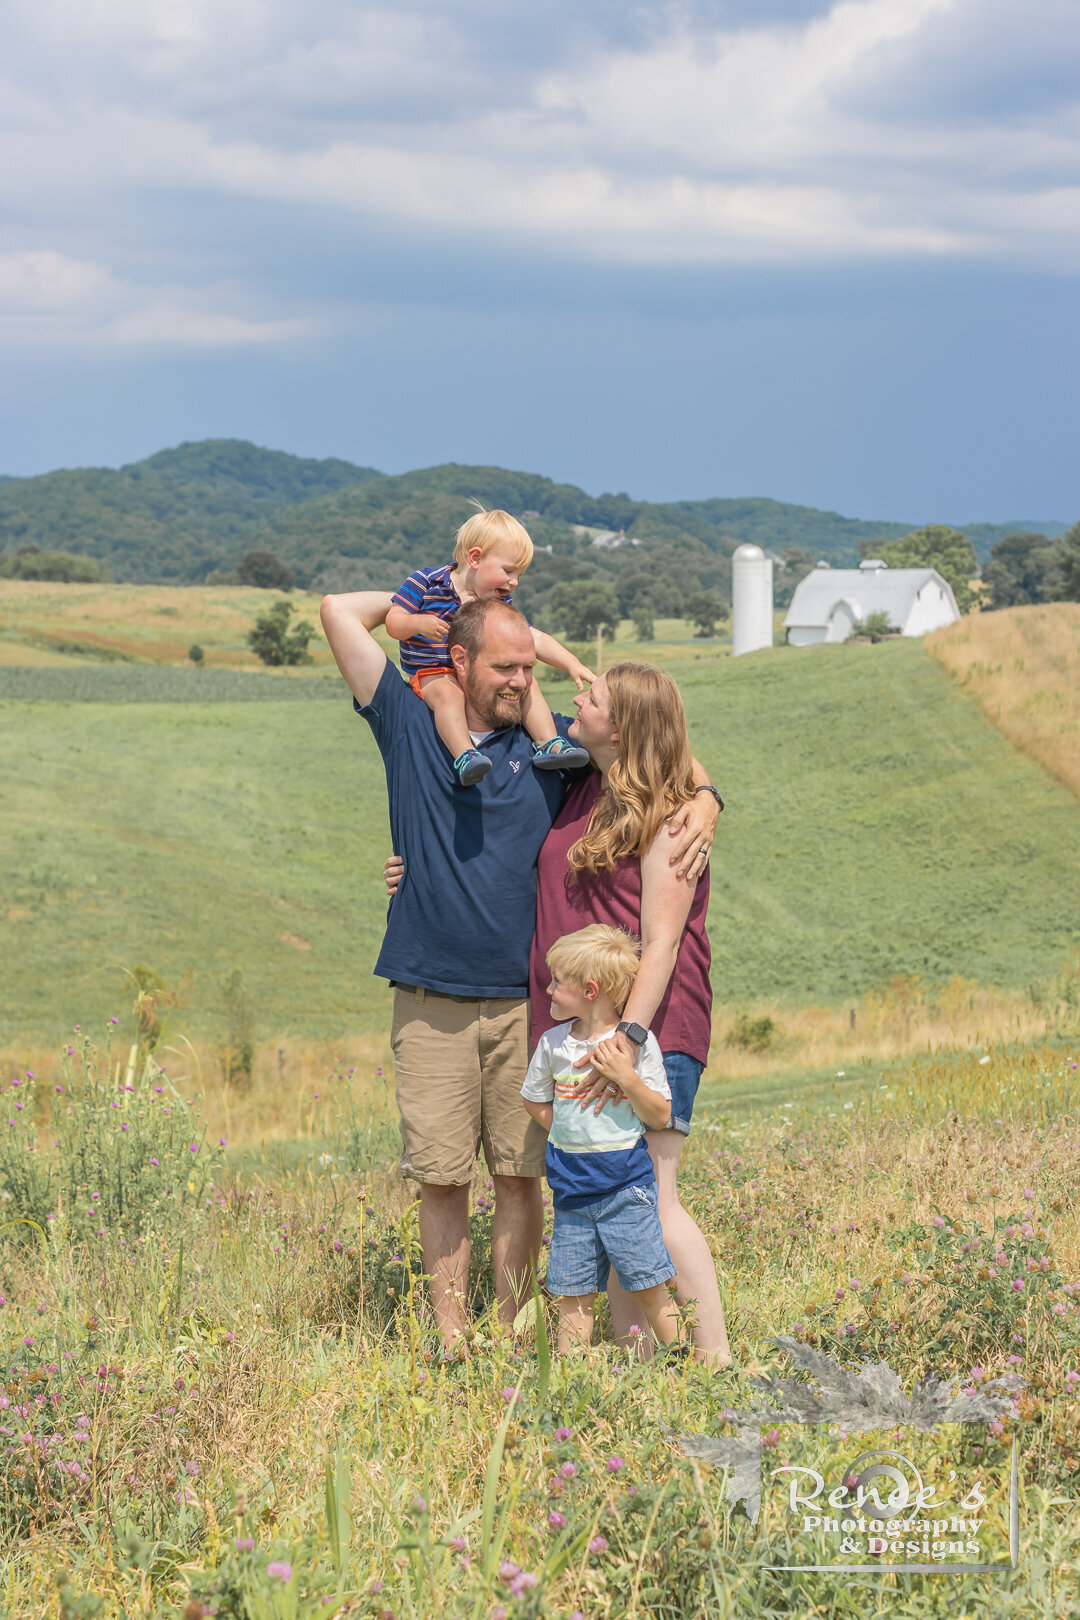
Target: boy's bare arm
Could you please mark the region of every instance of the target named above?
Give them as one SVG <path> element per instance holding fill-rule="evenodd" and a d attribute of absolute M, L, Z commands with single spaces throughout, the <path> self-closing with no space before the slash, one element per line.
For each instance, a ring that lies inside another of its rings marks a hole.
<path fill-rule="evenodd" d="M 433 640 L 445 640 L 449 630 L 449 622 L 435 613 L 414 613 L 393 602 L 386 615 L 385 626 L 387 633 L 397 640 L 407 640 L 420 636 Z"/>
<path fill-rule="evenodd" d="M 611 1037 L 598 1043 L 589 1054 L 594 1071 L 610 1085 L 616 1085 L 629 1100 L 638 1116 L 647 1127 L 654 1129 L 664 1129 L 671 1116 L 671 1101 L 652 1088 L 636 1073 L 632 1060 Z"/>
<path fill-rule="evenodd" d="M 572 653 L 554 638 L 544 632 L 533 629 L 532 635 L 537 658 L 552 667 L 561 669 L 568 673 L 575 682 L 579 691 L 587 684 L 596 679 L 595 674 Z"/>
<path fill-rule="evenodd" d="M 550 1131 L 553 1118 L 553 1102 L 542 1103 L 523 1098 L 524 1105 L 531 1118 L 538 1122 L 546 1131 Z"/>

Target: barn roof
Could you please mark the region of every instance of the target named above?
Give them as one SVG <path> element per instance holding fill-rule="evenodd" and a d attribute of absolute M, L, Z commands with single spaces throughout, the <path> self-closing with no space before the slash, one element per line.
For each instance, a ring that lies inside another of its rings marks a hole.
<path fill-rule="evenodd" d="M 784 624 L 785 628 L 817 627 L 826 625 L 833 607 L 842 600 L 848 603 L 857 619 L 864 619 L 874 612 L 886 612 L 892 625 L 900 627 L 906 622 L 919 590 L 931 579 L 939 581 L 952 594 L 947 582 L 932 568 L 896 568 L 838 569 L 817 567 L 796 586 Z"/>

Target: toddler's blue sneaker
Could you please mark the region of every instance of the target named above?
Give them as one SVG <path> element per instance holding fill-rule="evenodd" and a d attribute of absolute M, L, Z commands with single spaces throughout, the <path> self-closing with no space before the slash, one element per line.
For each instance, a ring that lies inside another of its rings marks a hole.
<path fill-rule="evenodd" d="M 467 787 L 475 785 L 485 777 L 492 767 L 491 759 L 475 748 L 471 748 L 466 750 L 454 760 L 454 769 L 458 776 L 460 785 Z"/>
<path fill-rule="evenodd" d="M 559 770 L 580 767 L 590 764 L 590 756 L 585 749 L 560 736 L 555 736 L 543 744 L 535 746 L 532 762 L 534 767 L 541 770 Z"/>

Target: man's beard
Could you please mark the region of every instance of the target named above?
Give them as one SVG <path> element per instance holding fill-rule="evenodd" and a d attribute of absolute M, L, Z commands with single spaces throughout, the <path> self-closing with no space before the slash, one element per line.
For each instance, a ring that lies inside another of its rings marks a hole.
<path fill-rule="evenodd" d="M 493 730 L 502 730 L 520 724 L 522 716 L 522 702 L 520 696 L 510 699 L 498 693 L 479 692 L 466 680 L 465 689 L 466 697 L 486 728 Z"/>

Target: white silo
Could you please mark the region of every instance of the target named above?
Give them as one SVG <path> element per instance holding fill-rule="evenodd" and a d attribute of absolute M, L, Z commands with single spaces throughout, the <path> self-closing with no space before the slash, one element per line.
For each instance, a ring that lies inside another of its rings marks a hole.
<path fill-rule="evenodd" d="M 773 646 L 773 562 L 758 545 L 744 544 L 737 548 L 732 557 L 732 656 L 738 655 Z"/>

